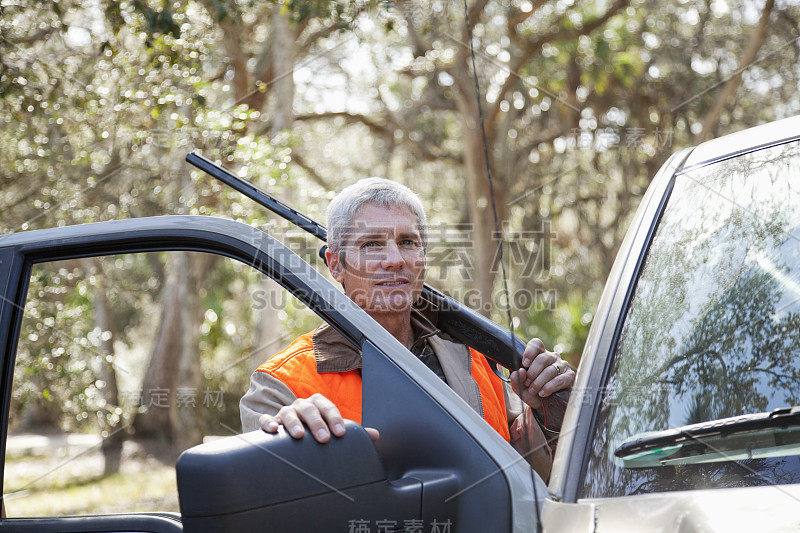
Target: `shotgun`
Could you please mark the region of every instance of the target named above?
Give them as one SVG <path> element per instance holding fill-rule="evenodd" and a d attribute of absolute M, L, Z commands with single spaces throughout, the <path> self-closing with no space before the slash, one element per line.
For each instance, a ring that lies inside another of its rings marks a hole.
<path fill-rule="evenodd" d="M 456 300 L 425 284 L 421 296 L 421 310 L 441 331 L 480 352 L 492 361 L 512 371 L 521 368 L 525 343 L 509 331 L 460 303 Z M 186 156 L 186 161 L 290 222 L 312 234 L 323 242 L 327 241 L 327 231 L 325 227 L 261 189 L 202 156 L 192 152 Z M 322 246 L 320 256 L 324 259 L 326 246 Z"/>

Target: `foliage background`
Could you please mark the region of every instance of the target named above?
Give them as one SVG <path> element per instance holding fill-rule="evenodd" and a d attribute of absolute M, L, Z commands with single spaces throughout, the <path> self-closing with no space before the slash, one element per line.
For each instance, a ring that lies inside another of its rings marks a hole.
<path fill-rule="evenodd" d="M 429 281 L 505 324 L 502 293 L 463 3 L 447 1 L 316 0 L 312 1 L 191 0 L 61 1 L 0 0 L 0 231 L 6 233 L 123 218 L 175 214 L 197 214 L 231 218 L 269 230 L 318 267 L 315 243 L 183 162 L 191 149 L 216 160 L 320 221 L 332 192 L 368 174 L 385 176 L 413 187 L 429 208 L 432 233 Z M 522 337 L 539 336 L 577 365 L 597 301 L 628 223 L 651 178 L 670 153 L 712 137 L 798 113 L 799 7 L 791 1 L 627 0 L 576 3 L 571 0 L 469 0 L 468 10 L 499 217 L 502 223 L 515 331 Z M 67 262 L 37 270 L 33 276 L 14 392 L 16 428 L 98 429 L 106 440 L 106 472 L 116 471 L 122 439 L 154 435 L 182 449 L 225 427 L 238 427 L 236 401 L 247 388 L 247 374 L 285 340 L 312 327 L 314 320 L 241 265 L 184 253 Z M 198 409 L 190 420 L 181 416 L 175 393 L 162 409 L 146 409 L 148 390 L 222 391 L 228 409 Z M 124 401 L 130 390 L 143 391 L 142 406 Z"/>

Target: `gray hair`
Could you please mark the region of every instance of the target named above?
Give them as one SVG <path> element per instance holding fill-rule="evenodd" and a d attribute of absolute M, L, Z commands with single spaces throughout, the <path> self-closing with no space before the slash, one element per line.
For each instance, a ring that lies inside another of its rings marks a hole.
<path fill-rule="evenodd" d="M 418 196 L 409 188 L 399 183 L 381 177 L 372 177 L 363 179 L 343 189 L 330 203 L 327 210 L 327 245 L 332 253 L 337 253 L 343 243 L 344 236 L 359 208 L 365 205 L 377 205 L 385 208 L 402 207 L 407 207 L 417 219 L 423 246 L 427 244 L 427 224 L 424 208 Z"/>

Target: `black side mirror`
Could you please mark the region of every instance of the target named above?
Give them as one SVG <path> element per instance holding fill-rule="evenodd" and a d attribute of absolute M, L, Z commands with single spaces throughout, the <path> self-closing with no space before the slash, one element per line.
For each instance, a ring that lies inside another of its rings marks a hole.
<path fill-rule="evenodd" d="M 229 437 L 189 449 L 180 456 L 176 466 L 179 497 L 185 533 L 236 531 L 348 531 L 353 523 L 367 521 L 374 526 L 377 522 L 392 523 L 401 529 L 407 521 L 421 518 L 424 486 L 456 485 L 454 479 L 426 479 L 422 476 L 405 477 L 390 482 L 374 445 L 362 426 L 347 421 L 345 435 L 320 445 L 308 434 L 297 441 L 287 435 L 272 435 L 259 431 Z"/>

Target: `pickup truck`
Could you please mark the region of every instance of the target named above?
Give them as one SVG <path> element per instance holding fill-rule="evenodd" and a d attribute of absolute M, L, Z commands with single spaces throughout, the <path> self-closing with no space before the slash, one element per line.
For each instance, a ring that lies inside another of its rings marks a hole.
<path fill-rule="evenodd" d="M 519 455 L 445 384 L 317 271 L 273 237 L 239 222 L 200 216 L 170 216 L 124 220 L 24 232 L 0 237 L 0 364 L 3 394 L 0 451 L 5 449 L 14 364 L 31 268 L 35 264 L 68 259 L 138 252 L 190 250 L 230 257 L 265 273 L 363 350 L 363 425 L 378 428 L 382 437 L 374 443 L 361 427 L 351 423 L 345 436 L 321 446 L 309 436 L 298 440 L 257 431 L 205 443 L 183 452 L 176 465 L 180 512 L 0 519 L 0 532 L 109 532 L 338 531 L 494 532 L 719 531 L 800 531 L 800 116 L 733 134 L 675 153 L 654 177 L 620 248 L 591 327 L 559 438 L 551 478 L 546 485 Z"/>

